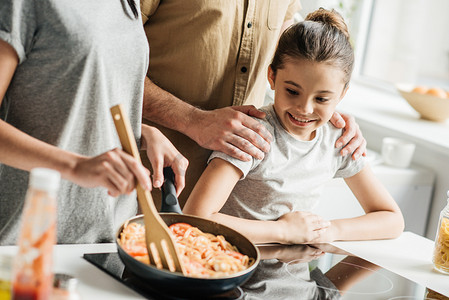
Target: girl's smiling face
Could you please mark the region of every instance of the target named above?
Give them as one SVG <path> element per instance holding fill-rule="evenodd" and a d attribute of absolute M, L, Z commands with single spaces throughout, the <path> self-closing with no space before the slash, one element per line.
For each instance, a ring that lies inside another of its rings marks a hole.
<path fill-rule="evenodd" d="M 282 69 L 277 69 L 276 76 L 270 66 L 268 72 L 268 78 L 271 88 L 275 93 L 274 108 L 278 118 L 283 127 L 292 135 L 301 140 L 310 140 L 314 138 L 316 129 L 328 122 L 333 114 L 337 105 L 343 97 L 346 92 L 347 88 L 345 88 L 343 71 L 329 64 L 309 61 L 304 59 L 286 59 Z"/>

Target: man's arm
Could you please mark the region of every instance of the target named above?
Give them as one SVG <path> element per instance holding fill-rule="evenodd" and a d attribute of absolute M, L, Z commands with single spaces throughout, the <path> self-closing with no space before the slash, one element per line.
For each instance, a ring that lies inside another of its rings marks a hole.
<path fill-rule="evenodd" d="M 187 127 L 192 123 L 192 119 L 198 109 L 185 102 L 154 84 L 147 76 L 145 79 L 143 107 L 143 117 L 160 125 L 186 134 Z"/>
<path fill-rule="evenodd" d="M 249 160 L 251 156 L 262 159 L 264 155 L 269 149 L 269 143 L 271 140 L 271 136 L 264 126 L 249 116 L 261 118 L 265 117 L 264 113 L 258 110 L 253 106 L 245 106 L 229 107 L 207 111 L 195 107 L 185 102 L 159 87 L 155 84 L 147 77 L 145 80 L 145 85 L 143 111 L 143 117 L 162 126 L 178 131 L 188 136 L 197 142 L 201 146 L 208 149 L 221 151 L 240 160 Z"/>

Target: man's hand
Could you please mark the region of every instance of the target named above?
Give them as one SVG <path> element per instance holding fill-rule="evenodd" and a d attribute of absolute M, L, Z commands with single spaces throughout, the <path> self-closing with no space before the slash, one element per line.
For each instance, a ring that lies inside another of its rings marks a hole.
<path fill-rule="evenodd" d="M 193 139 L 201 146 L 208 149 L 220 151 L 233 157 L 245 161 L 249 161 L 253 157 L 259 159 L 263 159 L 265 153 L 269 151 L 272 137 L 268 131 L 262 124 L 250 117 L 264 118 L 266 114 L 251 105 L 239 106 L 229 107 L 208 111 L 197 111 L 195 118 L 195 124 L 189 131 L 189 136 Z"/>
<path fill-rule="evenodd" d="M 264 153 L 269 151 L 270 147 L 271 135 L 262 124 L 251 117 L 261 118 L 265 118 L 265 114 L 257 109 L 253 105 L 229 107 L 207 111 L 199 109 L 187 103 L 157 86 L 146 76 L 144 93 L 143 114 L 144 118 L 163 126 L 182 133 L 189 137 L 204 148 L 212 150 L 217 150 L 227 154 L 237 159 L 249 161 L 251 156 L 260 159 L 264 158 Z"/>
<path fill-rule="evenodd" d="M 357 160 L 361 155 L 366 156 L 366 141 L 363 136 L 358 124 L 355 121 L 354 117 L 336 112 L 335 112 L 330 120 L 333 125 L 338 128 L 344 128 L 343 134 L 336 142 L 335 147 L 338 148 L 343 147 L 340 153 L 343 156 L 347 155 L 352 153 L 353 160 Z"/>
<path fill-rule="evenodd" d="M 146 150 L 147 155 L 153 169 L 153 186 L 156 188 L 160 188 L 164 181 L 163 168 L 170 166 L 175 174 L 175 182 L 177 197 L 179 195 L 185 186 L 185 176 L 188 165 L 188 161 L 173 145 L 158 129 L 147 125 L 142 125 L 142 141 L 141 146 L 142 150 Z"/>

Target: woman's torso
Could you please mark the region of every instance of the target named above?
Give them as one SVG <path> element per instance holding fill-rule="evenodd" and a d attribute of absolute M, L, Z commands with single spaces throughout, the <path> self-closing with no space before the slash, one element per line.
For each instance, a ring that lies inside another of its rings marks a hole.
<path fill-rule="evenodd" d="M 128 111 L 135 135 L 140 138 L 140 128 L 144 78 L 148 65 L 148 46 L 140 20 L 135 18 L 125 1 L 115 0 L 81 1 L 59 0 L 32 1 L 28 0 L 1 0 L 3 6 L 2 15 L 10 14 L 10 18 L 0 28 L 0 36 L 14 46 L 20 57 L 20 62 L 2 104 L 2 115 L 8 123 L 36 138 L 65 150 L 88 156 L 98 155 L 120 146 L 108 108 L 122 102 Z M 119 223 L 134 213 L 136 209 L 135 196 L 122 197 L 115 199 L 107 196 L 106 190 L 102 188 L 85 189 L 66 181 L 62 181 L 58 198 L 58 243 L 85 243 L 112 240 L 113 232 Z M 28 173 L 0 164 L 0 244 L 14 243 L 27 186 Z"/>

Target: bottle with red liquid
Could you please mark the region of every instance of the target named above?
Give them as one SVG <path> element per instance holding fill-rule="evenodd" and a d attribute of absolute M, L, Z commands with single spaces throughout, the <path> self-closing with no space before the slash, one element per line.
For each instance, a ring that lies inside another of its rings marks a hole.
<path fill-rule="evenodd" d="M 53 288 L 53 292 L 50 300 L 81 300 L 81 297 L 77 290 L 78 280 L 74 277 L 68 274 L 56 273 L 54 275 Z"/>
<path fill-rule="evenodd" d="M 42 168 L 31 169 L 28 191 L 27 192 L 21 223 L 21 230 L 19 238 L 19 248 L 14 262 L 13 283 L 13 300 L 48 300 L 51 294 L 53 283 L 53 247 L 56 242 L 56 200 L 60 179 L 60 174 L 56 171 Z"/>

